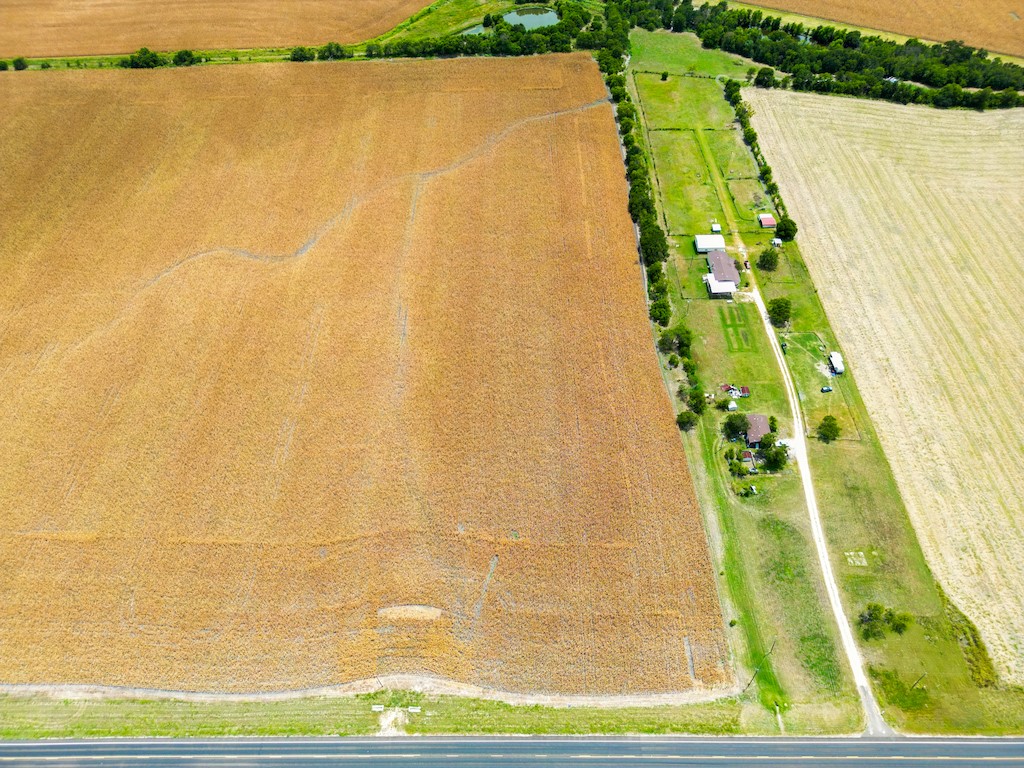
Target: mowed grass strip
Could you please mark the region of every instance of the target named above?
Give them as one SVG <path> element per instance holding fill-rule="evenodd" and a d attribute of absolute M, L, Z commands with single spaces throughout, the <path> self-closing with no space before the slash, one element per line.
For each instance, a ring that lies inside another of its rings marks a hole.
<path fill-rule="evenodd" d="M 0 680 L 10 683 L 89 683 L 182 690 L 262 691 L 310 687 L 395 673 L 434 675 L 501 690 L 588 693 L 716 692 L 733 681 L 702 522 L 652 345 L 619 145 L 604 85 L 593 59 L 583 54 L 515 59 L 214 67 L 183 71 L 43 73 L 0 81 L 3 187 L 0 378 L 8 403 L 0 415 L 0 491 L 4 602 L 0 615 Z"/>

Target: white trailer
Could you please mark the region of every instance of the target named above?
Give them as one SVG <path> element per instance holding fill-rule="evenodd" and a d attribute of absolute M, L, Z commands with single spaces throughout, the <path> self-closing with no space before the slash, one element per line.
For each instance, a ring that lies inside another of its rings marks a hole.
<path fill-rule="evenodd" d="M 843 374 L 845 371 L 845 365 L 841 354 L 837 351 L 834 351 L 829 354 L 829 364 L 831 368 L 836 375 Z"/>

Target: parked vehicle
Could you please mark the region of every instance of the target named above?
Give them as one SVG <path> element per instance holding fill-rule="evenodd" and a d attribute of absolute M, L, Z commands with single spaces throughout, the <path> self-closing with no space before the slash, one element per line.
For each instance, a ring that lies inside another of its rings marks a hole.
<path fill-rule="evenodd" d="M 822 393 L 829 393 L 833 391 L 832 387 L 828 386 L 824 386 L 820 389 Z"/>

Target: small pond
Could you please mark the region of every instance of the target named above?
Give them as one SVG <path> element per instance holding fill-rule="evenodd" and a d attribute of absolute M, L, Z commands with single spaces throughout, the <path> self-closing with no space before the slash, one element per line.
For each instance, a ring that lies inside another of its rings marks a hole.
<path fill-rule="evenodd" d="M 510 24 L 520 24 L 529 30 L 552 26 L 559 21 L 556 11 L 546 8 L 532 7 L 512 11 L 503 15 L 503 20 Z M 482 25 L 477 25 L 463 31 L 462 34 L 470 35 L 483 34 L 487 29 Z"/>
<path fill-rule="evenodd" d="M 521 24 L 528 29 L 534 29 L 551 26 L 558 23 L 559 19 L 557 14 L 554 10 L 545 8 L 524 8 L 526 9 L 514 10 L 504 15 L 503 19 L 510 24 Z"/>

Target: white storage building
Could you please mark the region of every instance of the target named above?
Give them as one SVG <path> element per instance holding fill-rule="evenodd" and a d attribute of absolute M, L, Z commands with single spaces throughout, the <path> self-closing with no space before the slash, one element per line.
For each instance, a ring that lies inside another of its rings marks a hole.
<path fill-rule="evenodd" d="M 705 235 L 696 235 L 695 239 L 696 251 L 699 253 L 707 253 L 711 251 L 720 250 L 724 251 L 726 247 L 724 237 L 719 234 L 709 234 Z"/>

